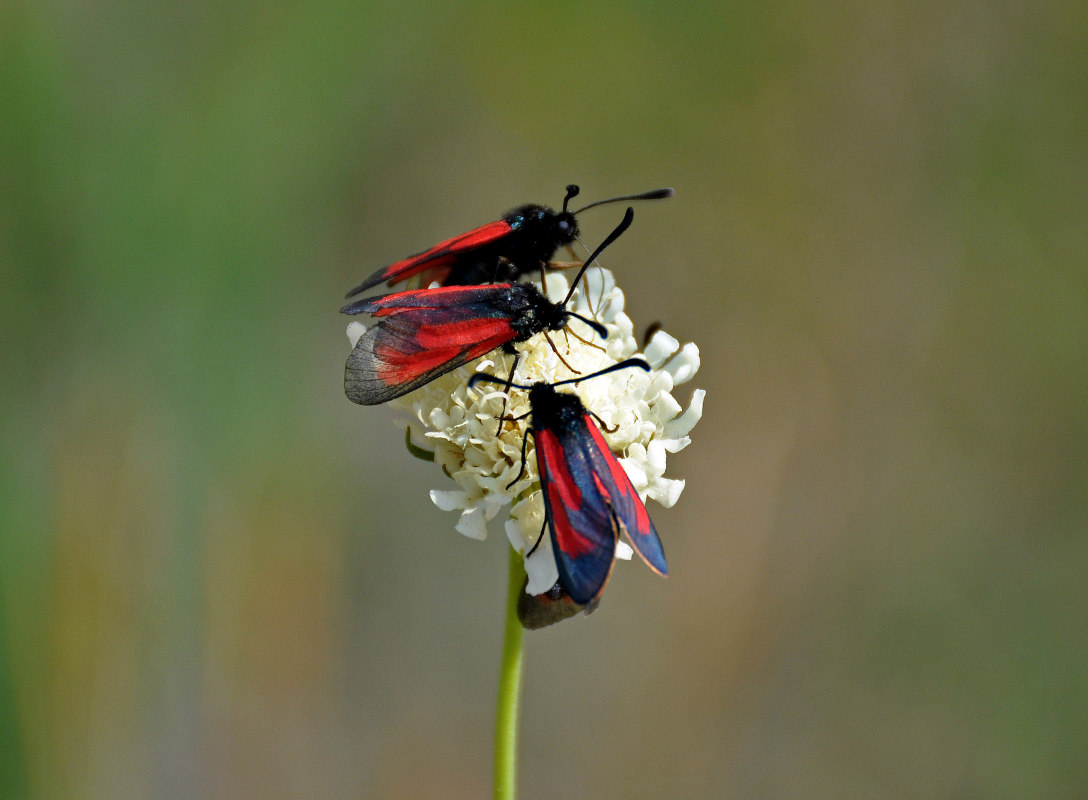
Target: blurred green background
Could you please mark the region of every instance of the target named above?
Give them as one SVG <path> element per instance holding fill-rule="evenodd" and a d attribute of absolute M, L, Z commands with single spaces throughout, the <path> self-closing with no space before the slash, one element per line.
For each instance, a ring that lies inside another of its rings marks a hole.
<path fill-rule="evenodd" d="M 443 476 L 405 453 L 389 409 L 355 407 L 343 397 L 343 292 L 375 268 L 530 201 L 558 204 L 566 182 L 579 182 L 587 200 L 672 184 L 675 200 L 639 206 L 635 227 L 608 252 L 639 328 L 655 320 L 702 349 L 706 412 L 689 450 L 670 459 L 670 474 L 689 483 L 674 510 L 651 506 L 673 573 L 665 582 L 639 564 L 619 566 L 597 614 L 527 636 L 521 781 L 524 797 L 1086 798 L 1088 793 L 1088 7 L 1083 2 L 762 4 L 609 2 L 544 4 L 311 2 L 5 3 L 0 6 L 0 452 L 0 798 L 475 798 L 487 795 L 506 559 L 500 526 L 484 544 L 463 539 L 426 497 Z M 584 216 L 586 238 L 596 241 L 620 218 L 616 207 Z"/>

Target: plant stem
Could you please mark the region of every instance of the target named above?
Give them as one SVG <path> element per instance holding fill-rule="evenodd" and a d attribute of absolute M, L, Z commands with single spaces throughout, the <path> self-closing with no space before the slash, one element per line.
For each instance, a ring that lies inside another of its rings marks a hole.
<path fill-rule="evenodd" d="M 517 603 L 523 586 L 524 574 L 522 555 L 511 547 L 509 554 L 509 573 L 503 647 L 497 700 L 494 757 L 494 800 L 514 800 L 516 793 L 518 724 L 518 711 L 523 654 L 522 649 L 523 630 L 517 615 Z"/>

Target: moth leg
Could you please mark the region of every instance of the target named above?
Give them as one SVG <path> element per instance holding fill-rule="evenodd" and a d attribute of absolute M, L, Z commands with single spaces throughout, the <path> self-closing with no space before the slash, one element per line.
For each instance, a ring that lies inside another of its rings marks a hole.
<path fill-rule="evenodd" d="M 494 268 L 490 283 L 494 283 L 498 282 L 500 267 L 504 268 L 510 272 L 510 274 L 516 274 L 516 265 L 511 261 L 505 257 L 500 255 L 496 259 Z"/>
<path fill-rule="evenodd" d="M 605 432 L 611 434 L 616 432 L 619 428 L 618 424 L 610 428 L 606 424 L 596 413 L 587 409 L 587 411 L 597 422 L 600 428 Z"/>
<path fill-rule="evenodd" d="M 602 352 L 606 352 L 605 348 L 585 339 L 579 335 L 568 325 L 568 326 L 563 329 L 565 334 L 573 335 L 576 339 L 589 346 L 599 350 Z"/>
<path fill-rule="evenodd" d="M 533 554 L 539 545 L 542 539 L 547 526 L 547 522 L 545 521 L 537 538 L 536 541 L 530 549 L 525 555 L 526 559 Z M 556 586 L 560 585 L 557 582 Z"/>
<path fill-rule="evenodd" d="M 496 436 L 501 434 L 505 415 L 508 403 L 508 395 L 514 380 L 516 369 L 520 359 L 520 352 L 516 350 L 514 352 L 515 357 L 514 362 L 504 387 L 504 395 L 502 411 L 499 416 L 498 425 Z"/>
<path fill-rule="evenodd" d="M 521 466 L 518 475 L 504 487 L 508 490 L 517 482 L 526 471 L 526 450 L 528 437 L 531 431 L 527 431 L 523 437 L 523 441 L 521 455 Z"/>
<path fill-rule="evenodd" d="M 547 331 L 543 331 L 543 334 L 561 362 L 575 375 L 583 374 L 575 369 L 563 358 Z"/>

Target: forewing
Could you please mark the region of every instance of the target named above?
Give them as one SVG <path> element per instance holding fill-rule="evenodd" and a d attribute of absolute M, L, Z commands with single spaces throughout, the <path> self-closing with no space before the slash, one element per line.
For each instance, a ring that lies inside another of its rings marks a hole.
<path fill-rule="evenodd" d="M 515 335 L 508 316 L 500 315 L 490 300 L 492 287 L 450 287 L 467 292 L 458 297 L 453 293 L 434 299 L 403 297 L 399 295 L 433 295 L 445 290 L 400 293 L 381 298 L 366 309 L 381 319 L 362 335 L 348 358 L 345 374 L 345 392 L 353 402 L 368 405 L 379 404 L 403 395 L 456 368 L 476 359 L 512 340 Z"/>
<path fill-rule="evenodd" d="M 349 314 L 370 313 L 376 316 L 385 316 L 400 313 L 400 310 L 447 309 L 461 309 L 472 315 L 509 315 L 509 303 L 503 303 L 504 293 L 514 287 L 510 284 L 493 284 L 486 286 L 456 286 L 409 290 L 363 298 L 340 308 L 341 313 Z"/>
<path fill-rule="evenodd" d="M 504 220 L 497 220 L 442 242 L 427 250 L 396 262 L 378 270 L 346 295 L 350 297 L 384 282 L 391 285 L 405 280 L 426 270 L 433 280 L 443 281 L 458 259 L 480 248 L 494 243 L 510 233 L 512 229 L 510 223 Z"/>
<path fill-rule="evenodd" d="M 595 447 L 584 422 L 570 426 L 551 428 L 534 428 L 535 449 L 548 522 L 561 583 L 573 602 L 579 605 L 586 605 L 598 597 L 606 584 L 612 568 L 619 531 L 619 522 L 594 474 L 590 450 Z"/>
<path fill-rule="evenodd" d="M 646 509 L 623 468 L 611 451 L 598 428 L 588 416 L 584 419 L 594 446 L 587 448 L 587 456 L 593 465 L 596 478 L 613 509 L 620 524 L 632 545 L 650 568 L 661 575 L 667 575 L 667 566 L 661 542 Z"/>

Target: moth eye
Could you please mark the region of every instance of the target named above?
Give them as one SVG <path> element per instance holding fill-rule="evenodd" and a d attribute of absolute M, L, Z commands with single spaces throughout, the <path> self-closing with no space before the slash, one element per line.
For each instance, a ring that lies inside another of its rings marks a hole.
<path fill-rule="evenodd" d="M 570 226 L 569 222 L 565 220 L 560 220 L 557 227 L 560 231 L 565 232 L 569 230 Z"/>

